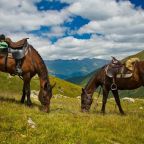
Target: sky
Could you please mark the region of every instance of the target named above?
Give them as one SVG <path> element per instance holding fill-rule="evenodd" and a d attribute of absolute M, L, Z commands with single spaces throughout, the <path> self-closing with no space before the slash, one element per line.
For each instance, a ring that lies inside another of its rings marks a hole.
<path fill-rule="evenodd" d="M 130 55 L 144 50 L 144 0 L 10 0 L 0 0 L 0 32 L 11 38 L 15 41 L 19 40 L 25 37 L 29 37 L 29 42 L 40 54 L 45 60 L 64 59 L 73 59 L 94 58 L 111 59 L 111 56 L 114 56 L 120 59 Z"/>

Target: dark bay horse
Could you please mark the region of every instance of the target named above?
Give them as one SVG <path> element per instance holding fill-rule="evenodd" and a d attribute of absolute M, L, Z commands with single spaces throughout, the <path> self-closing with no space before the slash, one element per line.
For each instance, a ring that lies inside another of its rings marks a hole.
<path fill-rule="evenodd" d="M 105 107 L 107 100 L 109 92 L 112 91 L 114 97 L 117 105 L 121 114 L 124 114 L 124 112 L 121 106 L 119 97 L 118 90 L 132 90 L 137 88 L 141 86 L 144 86 L 144 61 L 139 61 L 141 62 L 136 62 L 134 65 L 134 69 L 132 77 L 128 78 L 116 78 L 117 90 L 111 90 L 112 79 L 107 76 L 106 73 L 105 68 L 106 70 L 106 66 L 102 67 L 99 71 L 95 73 L 93 77 L 91 78 L 87 84 L 83 90 L 82 88 L 81 101 L 81 109 L 83 112 L 88 111 L 89 111 L 90 108 L 93 100 L 92 97 L 95 90 L 100 86 L 102 87 L 103 92 L 103 96 L 101 112 L 104 113 L 105 113 Z"/>
<path fill-rule="evenodd" d="M 30 106 L 31 106 L 32 103 L 30 97 L 30 82 L 33 76 L 34 76 L 37 74 L 38 74 L 40 81 L 40 91 L 38 96 L 39 100 L 41 103 L 45 112 L 49 112 L 50 108 L 50 100 L 52 96 L 52 88 L 55 86 L 51 86 L 48 75 L 48 71 L 41 57 L 35 49 L 30 45 L 28 45 L 27 51 L 28 49 L 27 55 L 22 59 L 22 63 L 21 67 L 23 72 L 22 74 L 23 82 L 23 93 L 21 99 L 21 103 L 24 103 L 26 95 L 27 97 L 27 105 Z M 0 54 L 0 71 L 12 74 L 15 74 L 16 63 L 14 58 L 12 57 L 8 57 L 6 62 L 5 64 L 6 55 L 2 54 Z"/>

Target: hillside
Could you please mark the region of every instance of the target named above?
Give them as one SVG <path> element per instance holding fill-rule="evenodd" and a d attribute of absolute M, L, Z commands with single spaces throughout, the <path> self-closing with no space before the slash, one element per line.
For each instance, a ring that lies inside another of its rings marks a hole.
<path fill-rule="evenodd" d="M 80 95 L 81 91 L 81 87 L 66 81 L 60 79 L 52 76 L 50 76 L 50 80 L 51 84 L 54 84 L 56 81 L 56 85 L 53 91 L 53 94 L 57 94 L 68 95 L 70 97 L 76 97 Z M 18 77 L 17 76 L 9 78 L 8 74 L 4 73 L 0 73 L 0 92 L 3 93 L 7 92 L 10 93 L 19 93 L 21 96 L 22 90 L 23 83 L 22 80 Z M 39 79 L 37 76 L 33 78 L 31 82 L 31 90 L 39 90 Z"/>
<path fill-rule="evenodd" d="M 71 78 L 76 77 L 80 77 L 86 75 L 96 69 L 107 63 L 107 60 L 101 59 L 91 58 L 93 59 L 86 58 L 85 59 L 79 60 L 80 59 L 64 60 L 59 59 L 57 60 L 45 60 L 45 63 L 47 66 L 51 75 L 64 79 L 69 80 Z"/>
<path fill-rule="evenodd" d="M 129 56 L 123 59 L 122 61 L 126 61 L 128 59 L 133 57 L 137 57 L 141 60 L 144 60 L 144 50 L 134 55 Z"/>

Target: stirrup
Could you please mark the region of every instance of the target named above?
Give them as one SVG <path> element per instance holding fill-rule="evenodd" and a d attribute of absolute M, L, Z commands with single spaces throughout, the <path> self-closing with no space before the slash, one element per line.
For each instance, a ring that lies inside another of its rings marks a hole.
<path fill-rule="evenodd" d="M 111 90 L 117 90 L 117 85 L 114 83 L 112 83 L 111 86 Z"/>
<path fill-rule="evenodd" d="M 23 75 L 22 74 L 22 69 L 17 67 L 15 71 L 15 73 L 19 76 Z"/>

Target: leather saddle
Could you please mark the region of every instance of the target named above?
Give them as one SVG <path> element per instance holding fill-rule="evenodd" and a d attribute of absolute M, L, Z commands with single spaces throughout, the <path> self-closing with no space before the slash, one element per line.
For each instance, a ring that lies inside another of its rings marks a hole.
<path fill-rule="evenodd" d="M 28 43 L 24 43 L 24 45 L 22 45 L 21 49 L 14 49 L 10 47 L 8 49 L 8 57 L 12 57 L 17 60 L 19 60 L 26 56 L 27 52 L 28 52 L 28 48 L 29 44 Z M 17 45 L 17 46 L 21 46 L 19 45 L 21 44 Z"/>
<path fill-rule="evenodd" d="M 3 49 L 0 53 L 0 55 L 6 55 L 10 58 L 15 58 L 13 59 L 19 60 L 23 58 L 27 53 L 29 44 L 28 45 L 27 39 L 29 38 L 25 38 L 19 41 L 15 42 L 13 42 L 10 38 L 6 38 L 5 41 L 8 45 L 8 48 Z"/>
<path fill-rule="evenodd" d="M 111 78 L 115 78 L 113 77 L 118 78 L 128 78 L 132 77 L 133 74 L 132 71 L 131 71 L 127 68 L 126 68 L 124 64 L 123 64 L 118 60 L 114 57 L 112 57 L 112 60 L 110 64 L 106 67 L 105 72 L 106 70 L 106 75 Z"/>
<path fill-rule="evenodd" d="M 27 43 L 27 39 L 28 39 L 30 38 L 25 38 L 20 40 L 16 42 L 13 42 L 10 38 L 6 38 L 5 42 L 6 41 L 8 43 L 9 47 L 13 48 L 14 49 L 19 49 L 23 48 L 26 43 Z"/>

